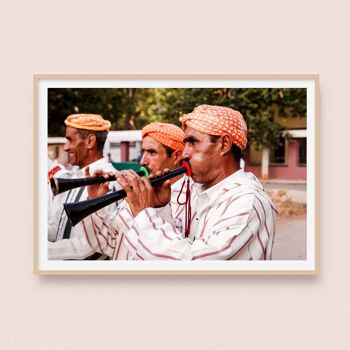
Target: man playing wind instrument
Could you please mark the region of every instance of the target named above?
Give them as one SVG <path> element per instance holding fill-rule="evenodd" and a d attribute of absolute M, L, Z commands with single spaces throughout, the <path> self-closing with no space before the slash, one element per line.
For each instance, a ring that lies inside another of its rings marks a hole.
<path fill-rule="evenodd" d="M 89 240 L 89 235 L 95 230 L 92 220 L 87 220 L 73 227 L 68 219 L 63 207 L 63 204 L 67 202 L 76 202 L 88 199 L 86 187 L 80 187 L 58 195 L 49 199 L 48 222 L 48 260 L 83 259 L 92 260 L 105 258 L 98 252 L 98 242 Z M 114 168 L 103 155 L 103 150 L 109 129 L 111 125 L 109 121 L 104 119 L 100 115 L 90 114 L 77 114 L 68 116 L 65 121 L 66 127 L 66 142 L 63 149 L 68 153 L 69 159 L 69 163 L 75 166 L 72 171 L 67 172 L 67 176 L 74 178 L 83 178 L 88 168 L 92 173 L 97 169 L 103 169 L 111 172 Z M 115 204 L 106 208 L 107 211 L 111 210 L 115 211 Z M 56 175 L 63 176 L 64 171 L 60 170 Z"/>
<path fill-rule="evenodd" d="M 149 185 L 149 180 L 141 178 L 130 172 L 126 172 L 118 178 L 118 182 L 127 194 L 126 200 L 130 208 L 129 216 L 133 219 L 124 233 L 124 240 L 129 253 L 133 259 L 152 260 L 158 259 L 173 260 L 271 260 L 275 231 L 276 211 L 271 200 L 256 177 L 240 168 L 241 151 L 247 146 L 247 126 L 240 112 L 227 107 L 202 105 L 183 117 L 184 140 L 183 159 L 188 159 L 191 167 L 193 181 L 199 185 L 192 188 L 190 199 L 190 219 L 188 223 L 188 211 L 184 210 L 184 206 L 172 200 L 173 196 L 169 181 L 155 188 Z M 160 207 L 164 210 L 156 209 Z"/>

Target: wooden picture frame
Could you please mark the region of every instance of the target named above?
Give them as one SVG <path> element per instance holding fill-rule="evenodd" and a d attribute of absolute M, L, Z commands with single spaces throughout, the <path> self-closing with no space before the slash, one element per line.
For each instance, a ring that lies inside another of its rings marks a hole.
<path fill-rule="evenodd" d="M 320 258 L 319 253 L 320 240 L 319 219 L 319 155 L 320 151 L 319 142 L 319 76 L 314 74 L 306 75 L 201 75 L 63 75 L 39 74 L 34 76 L 34 234 L 34 273 L 44 275 L 199 275 L 314 275 L 319 273 Z M 46 165 L 47 155 L 48 123 L 48 88 L 69 88 L 120 88 L 124 87 L 141 88 L 279 88 L 287 89 L 305 88 L 307 93 L 306 103 L 307 117 L 306 137 L 307 147 L 307 204 L 306 227 L 306 258 L 301 260 L 239 261 L 180 261 L 176 262 L 164 261 L 74 261 L 70 260 L 51 261 L 47 259 L 47 189 L 45 185 L 47 177 Z"/>

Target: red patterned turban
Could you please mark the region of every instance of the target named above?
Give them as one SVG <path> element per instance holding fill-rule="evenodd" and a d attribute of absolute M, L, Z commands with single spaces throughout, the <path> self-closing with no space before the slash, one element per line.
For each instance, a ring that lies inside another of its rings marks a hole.
<path fill-rule="evenodd" d="M 238 111 L 226 107 L 207 105 L 200 105 L 194 109 L 191 113 L 184 115 L 182 123 L 183 129 L 187 126 L 206 134 L 220 136 L 225 133 L 231 136 L 232 142 L 242 150 L 246 149 L 247 141 L 247 126 L 241 113 Z"/>

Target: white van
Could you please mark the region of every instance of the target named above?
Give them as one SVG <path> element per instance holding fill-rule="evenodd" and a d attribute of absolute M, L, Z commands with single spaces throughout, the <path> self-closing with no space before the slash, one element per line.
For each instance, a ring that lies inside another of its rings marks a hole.
<path fill-rule="evenodd" d="M 104 149 L 104 156 L 108 156 L 111 162 L 132 161 L 136 161 L 140 159 L 142 143 L 141 130 L 125 130 L 121 131 L 110 131 L 107 138 Z M 63 149 L 66 140 L 65 137 L 48 137 L 48 158 L 52 160 L 56 160 L 62 164 L 67 163 L 68 158 Z M 121 158 L 123 154 L 124 159 Z"/>

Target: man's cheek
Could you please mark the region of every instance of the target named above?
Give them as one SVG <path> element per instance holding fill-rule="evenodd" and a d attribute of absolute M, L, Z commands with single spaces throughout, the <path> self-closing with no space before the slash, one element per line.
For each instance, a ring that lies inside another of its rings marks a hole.
<path fill-rule="evenodd" d="M 151 160 L 148 162 L 148 167 L 153 170 L 155 170 L 154 162 Z"/>
<path fill-rule="evenodd" d="M 190 162 L 192 162 L 198 164 L 199 164 L 203 162 L 203 157 L 199 154 L 195 154 L 191 157 Z"/>
<path fill-rule="evenodd" d="M 149 161 L 148 165 L 147 165 L 149 169 L 150 169 L 152 174 L 155 175 L 155 174 L 158 170 L 157 166 L 156 165 L 153 161 Z"/>

